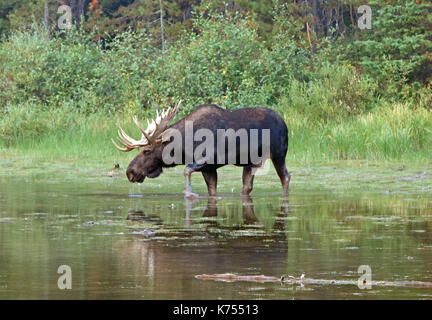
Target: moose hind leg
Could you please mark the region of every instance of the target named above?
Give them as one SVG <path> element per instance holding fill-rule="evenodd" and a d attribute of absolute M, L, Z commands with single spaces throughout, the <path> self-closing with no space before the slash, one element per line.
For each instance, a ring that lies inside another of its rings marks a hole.
<path fill-rule="evenodd" d="M 290 175 L 286 167 L 285 161 L 279 162 L 277 162 L 273 161 L 276 171 L 280 179 L 282 184 L 283 190 L 285 196 L 288 195 L 289 186 L 290 180 Z"/>
<path fill-rule="evenodd" d="M 207 185 L 208 191 L 209 196 L 216 196 L 217 188 L 217 171 L 215 170 L 213 171 L 202 171 L 202 174 Z"/>
<path fill-rule="evenodd" d="M 252 172 L 252 167 L 244 167 L 243 170 L 243 175 L 242 179 L 243 183 L 242 194 L 245 195 L 249 195 L 252 190 L 253 190 L 253 184 L 254 176 Z"/>

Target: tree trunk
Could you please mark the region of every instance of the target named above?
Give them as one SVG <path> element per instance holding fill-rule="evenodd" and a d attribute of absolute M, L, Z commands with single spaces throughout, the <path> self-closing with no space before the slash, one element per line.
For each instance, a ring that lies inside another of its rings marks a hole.
<path fill-rule="evenodd" d="M 313 16 L 313 30 L 316 34 L 319 31 L 320 27 L 320 19 L 318 9 L 318 1 L 320 0 L 311 0 L 311 12 Z"/>
<path fill-rule="evenodd" d="M 79 24 L 81 20 L 81 17 L 83 17 L 85 13 L 85 0 L 71 0 L 69 1 L 69 5 L 71 8 L 72 14 L 74 18 L 74 21 Z"/>
<path fill-rule="evenodd" d="M 48 29 L 49 29 L 49 11 L 48 2 L 45 2 L 44 5 L 44 18 L 45 28 Z"/>
<path fill-rule="evenodd" d="M 165 45 L 164 30 L 163 17 L 163 13 L 162 0 L 159 0 L 160 10 L 160 20 L 161 34 L 161 38 L 162 54 L 165 54 Z"/>
<path fill-rule="evenodd" d="M 79 0 L 78 7 L 78 20 L 81 21 L 81 18 L 84 17 L 84 10 L 85 4 L 85 0 Z"/>

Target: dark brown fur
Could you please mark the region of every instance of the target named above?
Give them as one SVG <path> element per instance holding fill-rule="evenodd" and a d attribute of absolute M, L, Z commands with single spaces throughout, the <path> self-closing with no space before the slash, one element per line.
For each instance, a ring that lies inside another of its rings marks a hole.
<path fill-rule="evenodd" d="M 273 110 L 266 108 L 247 108 L 236 110 L 225 110 L 215 105 L 201 105 L 189 115 L 169 127 L 181 131 L 183 139 L 183 160 L 182 164 L 185 164 L 184 144 L 185 142 L 185 121 L 193 121 L 193 126 L 194 132 L 201 128 L 210 129 L 216 138 L 216 129 L 233 129 L 236 131 L 242 128 L 246 129 L 249 135 L 251 129 L 270 129 L 270 157 L 274 165 L 283 187 L 284 194 L 287 194 L 290 180 L 290 175 L 287 170 L 285 165 L 285 161 L 288 145 L 287 127 L 285 123 L 279 115 Z M 175 166 L 164 163 L 162 156 L 162 152 L 168 141 L 155 146 L 148 146 L 144 147 L 130 164 L 127 170 L 127 177 L 132 182 L 143 182 L 145 177 L 154 178 L 160 175 L 165 167 L 170 167 Z M 186 184 L 185 194 L 192 194 L 190 180 L 190 176 L 192 172 L 198 171 L 202 173 L 207 185 L 209 195 L 215 195 L 217 190 L 217 169 L 227 164 L 227 163 L 218 164 L 217 160 L 214 164 L 197 165 L 195 162 L 188 164 L 185 170 Z M 238 161 L 233 165 L 243 166 L 243 185 L 242 194 L 248 194 L 252 191 L 254 177 L 252 169 L 257 166 L 250 162 L 241 165 L 238 156 Z M 194 150 L 200 142 L 194 142 Z M 239 150 L 239 141 L 237 141 L 237 150 Z M 216 153 L 214 158 L 217 159 Z"/>

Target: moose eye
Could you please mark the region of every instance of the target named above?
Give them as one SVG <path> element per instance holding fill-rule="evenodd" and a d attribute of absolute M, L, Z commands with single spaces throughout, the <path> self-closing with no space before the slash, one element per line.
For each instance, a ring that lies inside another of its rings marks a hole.
<path fill-rule="evenodd" d="M 143 154 L 147 154 L 150 153 L 151 150 L 147 149 L 143 149 Z"/>

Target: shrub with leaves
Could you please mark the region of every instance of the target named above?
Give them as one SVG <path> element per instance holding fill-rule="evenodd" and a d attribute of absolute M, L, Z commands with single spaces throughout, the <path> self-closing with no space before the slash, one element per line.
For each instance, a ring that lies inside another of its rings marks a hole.
<path fill-rule="evenodd" d="M 358 39 L 343 45 L 338 44 L 337 49 L 344 51 L 343 59 L 356 64 L 360 67 L 361 72 L 368 74 L 376 78 L 388 96 L 406 96 L 412 93 L 412 89 L 417 90 L 424 86 L 432 86 L 432 59 L 429 54 L 432 50 L 432 4 L 427 2 L 398 0 L 394 3 L 382 5 L 381 1 L 373 1 L 372 30 L 357 31 L 356 35 Z M 410 84 L 411 88 L 406 85 Z"/>

